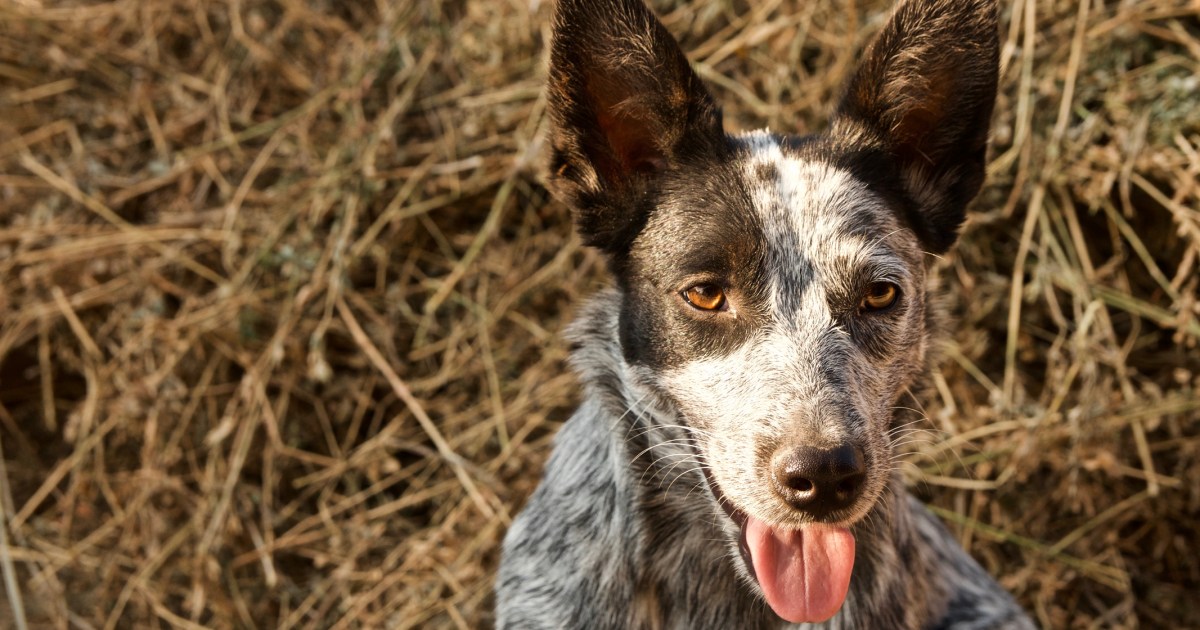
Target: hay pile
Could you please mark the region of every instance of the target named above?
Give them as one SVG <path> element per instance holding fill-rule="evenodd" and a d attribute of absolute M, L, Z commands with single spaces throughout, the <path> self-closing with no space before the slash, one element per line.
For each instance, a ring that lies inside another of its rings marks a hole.
<path fill-rule="evenodd" d="M 605 282 L 601 262 L 571 235 L 568 213 L 536 183 L 544 129 L 543 53 L 550 7 L 535 0 L 402 2 L 186 0 L 71 2 L 16 0 L 0 4 L 0 497 L 2 518 L 0 625 L 40 627 L 486 627 L 498 540 L 536 482 L 552 436 L 579 397 L 559 334 L 575 305 Z M 925 410 L 931 420 L 909 468 L 915 487 L 952 523 L 968 548 L 1048 627 L 1179 627 L 1200 625 L 1194 594 L 1200 584 L 1200 312 L 1196 271 L 1200 263 L 1200 5 L 1184 0 L 1006 0 L 1003 93 L 996 118 L 993 174 L 960 248 L 937 267 L 956 323 Z M 654 4 L 725 104 L 731 129 L 817 130 L 865 39 L 880 26 L 889 0 L 662 1 Z"/>

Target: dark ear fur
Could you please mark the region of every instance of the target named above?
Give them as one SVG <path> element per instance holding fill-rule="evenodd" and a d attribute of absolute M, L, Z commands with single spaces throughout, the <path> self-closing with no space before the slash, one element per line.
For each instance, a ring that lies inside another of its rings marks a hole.
<path fill-rule="evenodd" d="M 965 207 L 978 192 L 985 176 L 988 129 L 997 90 L 999 58 L 999 36 L 996 0 L 907 0 L 899 6 L 888 24 L 870 46 L 834 117 L 834 133 L 850 141 L 882 143 L 882 148 L 898 166 L 902 187 L 916 207 L 906 218 L 924 242 L 936 254 L 951 247 L 965 218 Z"/>
<path fill-rule="evenodd" d="M 690 67 L 678 44 L 641 0 L 559 0 L 551 50 L 548 93 L 552 146 L 548 183 L 552 191 L 574 208 L 577 227 L 586 242 L 613 253 L 626 250 L 646 218 L 649 191 L 658 175 L 689 153 L 714 149 L 723 135 L 720 110 Z"/>

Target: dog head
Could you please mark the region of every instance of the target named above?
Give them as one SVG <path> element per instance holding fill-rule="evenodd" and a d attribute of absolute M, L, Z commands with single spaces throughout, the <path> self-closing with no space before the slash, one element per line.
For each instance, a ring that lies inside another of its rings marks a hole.
<path fill-rule="evenodd" d="M 713 491 L 739 535 L 747 567 L 775 612 L 792 621 L 818 621 L 834 614 L 845 597 L 853 562 L 853 536 L 847 528 L 870 512 L 892 477 L 894 406 L 923 370 L 928 336 L 924 266 L 928 256 L 949 249 L 984 178 L 988 129 L 998 77 L 998 33 L 996 0 L 905 0 L 869 48 L 824 133 L 804 138 L 760 132 L 726 136 L 719 108 L 672 37 L 640 0 L 560 0 L 552 44 L 548 99 L 552 124 L 549 187 L 574 209 L 577 228 L 587 243 L 603 251 L 617 280 L 620 345 L 631 374 L 670 405 L 689 431 Z"/>

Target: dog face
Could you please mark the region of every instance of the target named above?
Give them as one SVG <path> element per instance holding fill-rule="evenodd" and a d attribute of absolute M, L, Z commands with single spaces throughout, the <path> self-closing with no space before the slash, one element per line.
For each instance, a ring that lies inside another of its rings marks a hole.
<path fill-rule="evenodd" d="M 623 279 L 626 301 L 622 306 L 622 346 L 638 377 L 668 398 L 688 427 L 711 477 L 732 506 L 775 524 L 797 526 L 814 521 L 848 524 L 866 515 L 888 480 L 892 463 L 888 432 L 896 402 L 922 369 L 927 341 L 922 243 L 897 219 L 894 200 L 841 164 L 830 148 L 814 144 L 794 146 L 761 132 L 738 139 L 731 165 L 737 176 L 708 190 L 736 190 L 737 201 L 711 202 L 716 193 L 681 194 L 671 199 L 680 209 L 655 213 L 631 246 Z M 845 497 L 805 502 L 792 497 L 786 484 L 788 457 L 799 449 L 833 452 L 840 448 L 850 453 L 844 466 Z"/>
<path fill-rule="evenodd" d="M 817 523 L 843 529 L 869 514 L 891 476 L 893 407 L 923 369 L 928 335 L 924 278 L 925 258 L 949 248 L 983 179 L 988 125 L 997 82 L 998 44 L 995 0 L 907 0 L 867 52 L 825 134 L 797 137 L 758 132 L 732 137 L 723 132 L 720 111 L 664 28 L 639 0 L 560 1 L 551 56 L 549 104 L 553 123 L 550 188 L 574 208 L 577 227 L 587 243 L 604 250 L 619 287 L 620 344 L 631 375 L 669 405 L 688 432 L 714 493 L 747 547 L 747 532 L 766 532 L 764 546 L 786 547 L 784 532 L 803 531 Z M 764 580 L 776 562 L 751 561 L 772 606 L 780 612 L 770 591 L 784 578 Z M 792 620 L 812 620 L 825 613 L 808 611 Z"/>

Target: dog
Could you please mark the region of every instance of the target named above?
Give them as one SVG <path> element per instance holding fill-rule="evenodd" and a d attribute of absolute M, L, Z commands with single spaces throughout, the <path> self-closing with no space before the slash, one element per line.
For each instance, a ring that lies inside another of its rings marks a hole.
<path fill-rule="evenodd" d="M 866 51 L 824 133 L 802 137 L 759 131 L 733 136 L 724 133 L 721 111 L 668 31 L 640 0 L 559 0 L 553 30 L 547 95 L 550 120 L 548 189 L 570 206 L 583 242 L 601 251 L 616 285 L 594 296 L 568 331 L 574 367 L 583 383 L 583 402 L 557 436 L 542 482 L 506 535 L 496 585 L 497 627 L 508 628 L 875 628 L 1033 628 L 1030 618 L 907 490 L 895 466 L 907 422 L 901 404 L 928 371 L 937 317 L 928 303 L 925 264 L 950 248 L 984 179 L 989 125 L 998 84 L 999 34 L 996 0 L 904 0 Z"/>

